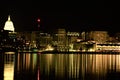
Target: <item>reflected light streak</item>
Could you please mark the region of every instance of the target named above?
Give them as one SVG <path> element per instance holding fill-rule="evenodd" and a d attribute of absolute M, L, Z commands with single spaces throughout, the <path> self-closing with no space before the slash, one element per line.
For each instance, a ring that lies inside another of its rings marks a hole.
<path fill-rule="evenodd" d="M 26 64 L 26 56 L 25 58 L 26 54 L 22 54 L 23 58 L 22 57 L 20 58 L 22 62 L 21 67 L 22 68 L 24 69 Z M 22 64 L 23 64 L 23 65 L 22 66 Z"/>
<path fill-rule="evenodd" d="M 13 63 L 11 64 L 5 64 L 4 67 L 4 80 L 14 80 L 14 64 Z"/>
<path fill-rule="evenodd" d="M 26 54 L 26 60 L 25 58 L 26 64 L 26 69 L 29 69 L 30 67 L 30 55 L 32 54 Z"/>
<path fill-rule="evenodd" d="M 20 68 L 20 54 L 18 54 L 17 59 L 17 69 L 19 72 Z"/>
<path fill-rule="evenodd" d="M 38 67 L 37 78 L 37 80 L 40 80 L 40 71 Z"/>
<path fill-rule="evenodd" d="M 62 76 L 62 78 L 65 72 L 63 71 L 65 71 L 64 58 L 64 54 L 59 54 L 54 57 L 56 57 L 55 64 L 55 75 L 58 76 Z"/>
<path fill-rule="evenodd" d="M 46 62 L 47 70 L 46 68 L 47 72 L 48 76 L 50 72 L 50 67 L 51 69 L 52 65 L 53 54 L 49 54 L 45 55 L 46 57 Z"/>
<path fill-rule="evenodd" d="M 100 76 L 98 75 L 105 76 L 108 70 L 113 70 L 120 71 L 120 55 L 112 54 L 113 55 L 109 54 L 41 54 L 38 56 L 37 54 L 33 54 L 31 59 L 30 58 L 30 54 L 26 54 L 25 59 L 26 60 L 22 62 L 26 62 L 27 68 L 25 69 L 28 69 L 28 67 L 33 69 L 34 66 L 35 70 L 34 68 L 35 71 L 37 67 L 37 80 L 40 80 L 40 74 L 43 75 L 51 76 L 51 74 L 56 77 L 66 77 L 73 78 L 78 79 L 76 78 L 82 77 L 83 80 L 84 80 L 85 76 L 86 78 L 86 73 L 91 74 L 89 75 L 93 75 Z M 30 67 L 30 63 L 31 65 L 33 67 Z M 30 62 L 31 60 L 32 60 L 32 62 Z M 22 55 L 24 54 L 19 54 Z M 29 60 L 29 61 L 25 61 L 28 60 Z M 19 66 L 22 67 L 24 66 Z M 24 57 L 23 55 L 22 57 Z M 19 61 L 21 61 L 20 59 Z M 55 70 L 55 74 L 54 72 Z M 40 65 L 37 65 L 38 64 Z"/>
<path fill-rule="evenodd" d="M 32 69 L 34 70 L 37 63 L 37 54 L 33 54 L 32 57 L 33 57 L 32 62 Z"/>
<path fill-rule="evenodd" d="M 69 57 L 69 77 L 73 76 L 73 73 L 72 75 L 73 71 L 73 54 L 70 54 Z"/>
<path fill-rule="evenodd" d="M 117 71 L 120 71 L 120 55 L 116 55 L 116 67 Z"/>
<path fill-rule="evenodd" d="M 4 80 L 14 80 L 14 55 L 10 54 L 8 54 L 4 55 L 8 57 L 4 57 L 9 59 L 5 59 L 4 66 Z"/>

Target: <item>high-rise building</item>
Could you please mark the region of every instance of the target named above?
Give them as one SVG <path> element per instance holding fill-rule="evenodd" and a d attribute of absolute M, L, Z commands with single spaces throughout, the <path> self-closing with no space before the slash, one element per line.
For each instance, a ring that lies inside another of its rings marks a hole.
<path fill-rule="evenodd" d="M 93 40 L 97 42 L 98 43 L 103 43 L 107 41 L 109 36 L 107 31 L 92 31 L 90 32 L 88 38 L 89 36 L 89 40 Z"/>
<path fill-rule="evenodd" d="M 66 30 L 64 29 L 58 29 L 57 32 L 54 37 L 54 44 L 57 45 L 57 50 L 60 51 L 64 51 L 66 48 L 65 49 L 66 45 Z"/>

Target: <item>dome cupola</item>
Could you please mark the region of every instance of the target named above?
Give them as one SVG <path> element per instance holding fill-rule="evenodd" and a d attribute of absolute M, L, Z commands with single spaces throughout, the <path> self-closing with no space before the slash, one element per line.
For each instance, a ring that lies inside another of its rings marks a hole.
<path fill-rule="evenodd" d="M 4 28 L 4 30 L 13 31 L 13 33 L 15 29 L 14 28 L 13 22 L 11 21 L 10 16 L 9 14 L 8 19 L 5 23 Z"/>

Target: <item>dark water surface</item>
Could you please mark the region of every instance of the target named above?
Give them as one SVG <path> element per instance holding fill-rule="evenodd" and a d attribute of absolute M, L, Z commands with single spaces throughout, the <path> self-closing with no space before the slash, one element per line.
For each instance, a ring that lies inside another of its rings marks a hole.
<path fill-rule="evenodd" d="M 68 54 L 70 53 L 55 54 L 47 53 L 49 54 L 39 53 L 22 53 L 6 52 L 2 53 L 1 51 L 0 56 L 0 80 L 64 80 L 62 79 L 67 80 L 120 80 L 120 54 L 114 54 L 116 53 L 110 54 L 106 54 L 102 53 L 98 54 L 84 54 L 80 53 Z"/>

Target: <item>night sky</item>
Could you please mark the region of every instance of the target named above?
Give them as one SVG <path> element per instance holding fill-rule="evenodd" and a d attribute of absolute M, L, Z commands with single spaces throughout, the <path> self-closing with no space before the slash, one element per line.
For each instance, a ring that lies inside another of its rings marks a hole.
<path fill-rule="evenodd" d="M 0 8 L 0 27 L 3 27 L 5 22 L 6 21 L 9 14 L 11 15 L 11 19 L 14 23 L 15 29 L 17 31 L 28 31 L 37 30 L 37 18 L 40 18 L 41 20 L 40 25 L 40 29 L 48 32 L 53 31 L 59 28 L 64 28 L 71 31 L 80 31 L 99 30 L 107 30 L 112 32 L 118 30 L 118 28 L 114 26 L 113 28 L 113 26 L 112 15 L 113 11 L 109 4 L 105 4 L 105 2 L 69 2 L 43 2 L 45 3 L 35 1 L 35 0 L 27 2 L 26 0 L 22 1 L 11 1 L 13 2 L 3 0 L 1 3 Z"/>

